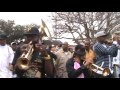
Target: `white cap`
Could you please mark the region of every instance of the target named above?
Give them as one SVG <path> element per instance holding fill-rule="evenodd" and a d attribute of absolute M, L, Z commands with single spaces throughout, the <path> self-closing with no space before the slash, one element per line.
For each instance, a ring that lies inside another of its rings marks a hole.
<path fill-rule="evenodd" d="M 16 42 L 12 42 L 11 45 L 12 46 L 14 44 L 16 44 Z"/>
<path fill-rule="evenodd" d="M 100 31 L 95 34 L 95 38 L 102 36 L 104 36 L 108 34 L 104 32 L 106 31 Z"/>

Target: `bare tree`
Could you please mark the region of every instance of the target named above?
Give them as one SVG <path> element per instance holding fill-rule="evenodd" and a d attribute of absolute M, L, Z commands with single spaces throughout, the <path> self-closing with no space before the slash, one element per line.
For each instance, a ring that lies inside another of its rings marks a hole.
<path fill-rule="evenodd" d="M 56 12 L 54 13 L 52 18 L 55 23 L 54 28 L 55 28 L 54 30 L 57 36 L 61 36 L 63 34 L 67 32 L 72 34 L 74 40 L 75 38 L 73 33 L 75 32 L 79 34 L 80 39 L 81 39 L 83 43 L 85 38 L 87 39 L 91 39 L 89 40 L 94 41 L 94 34 L 99 31 L 104 30 L 107 32 L 111 32 L 111 31 L 116 25 L 120 24 L 120 12 Z M 77 43 L 78 43 L 77 39 L 76 42 Z"/>

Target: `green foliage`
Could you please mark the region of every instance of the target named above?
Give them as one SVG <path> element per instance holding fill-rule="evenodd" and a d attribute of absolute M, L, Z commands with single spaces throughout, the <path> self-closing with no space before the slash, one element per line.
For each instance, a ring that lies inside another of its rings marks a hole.
<path fill-rule="evenodd" d="M 0 20 L 0 30 L 4 31 L 7 35 L 8 39 L 7 40 L 8 45 L 9 44 L 14 41 L 19 39 L 23 39 L 24 37 L 23 36 L 24 32 L 31 28 L 33 26 L 39 27 L 39 26 L 35 24 L 25 25 L 16 25 L 14 21 L 13 19 L 13 21 L 11 20 L 6 21 L 1 19 Z"/>

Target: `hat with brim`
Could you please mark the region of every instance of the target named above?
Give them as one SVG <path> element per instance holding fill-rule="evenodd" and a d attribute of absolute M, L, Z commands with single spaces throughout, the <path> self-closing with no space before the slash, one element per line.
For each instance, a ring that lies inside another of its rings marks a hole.
<path fill-rule="evenodd" d="M 32 27 L 28 32 L 24 33 L 25 36 L 36 35 L 40 36 L 38 35 L 40 35 L 38 28 L 34 27 Z"/>
<path fill-rule="evenodd" d="M 96 38 L 103 36 L 107 36 L 108 34 L 103 31 L 99 31 L 101 32 L 97 32 L 95 35 L 95 39 Z"/>

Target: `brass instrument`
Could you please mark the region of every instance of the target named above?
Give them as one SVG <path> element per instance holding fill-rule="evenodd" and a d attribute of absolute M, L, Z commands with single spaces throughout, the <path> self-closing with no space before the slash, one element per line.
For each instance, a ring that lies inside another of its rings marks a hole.
<path fill-rule="evenodd" d="M 106 76 L 110 74 L 110 72 L 109 68 L 103 68 L 95 64 L 92 64 L 91 66 L 91 70 L 95 72 L 99 71 L 98 70 L 102 71 L 102 75 L 105 76 Z"/>
<path fill-rule="evenodd" d="M 110 73 L 110 72 L 109 68 L 103 68 L 95 64 L 91 64 L 89 68 L 91 70 L 96 73 L 97 73 L 98 69 L 100 71 L 102 71 L 102 75 L 104 76 L 108 76 Z M 86 60 L 85 62 L 82 63 L 85 64 Z"/>
<path fill-rule="evenodd" d="M 28 51 L 27 53 L 23 52 L 22 54 L 18 59 L 16 65 L 19 69 L 23 70 L 27 70 L 29 67 L 29 65 L 32 55 L 34 49 L 33 48 L 32 40 L 28 45 L 28 49 L 27 47 Z"/>

